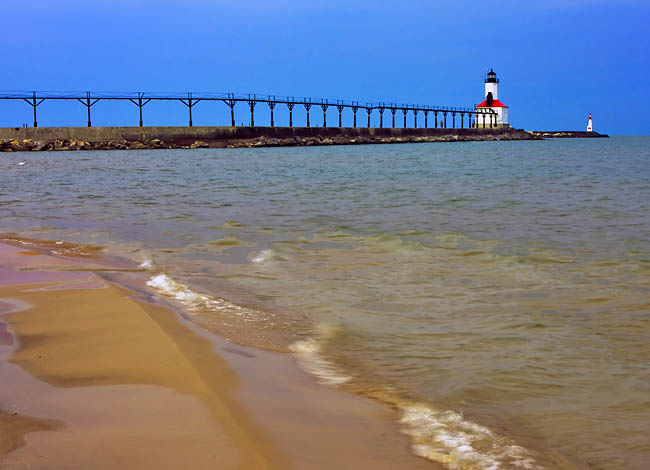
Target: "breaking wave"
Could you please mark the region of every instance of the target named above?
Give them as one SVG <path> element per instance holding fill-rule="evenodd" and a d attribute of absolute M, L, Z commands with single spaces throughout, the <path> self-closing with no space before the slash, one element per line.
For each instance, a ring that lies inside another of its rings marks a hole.
<path fill-rule="evenodd" d="M 180 302 L 187 308 L 189 313 L 196 313 L 201 310 L 206 309 L 219 312 L 227 312 L 242 317 L 243 320 L 250 319 L 256 315 L 253 310 L 245 308 L 223 299 L 214 297 L 194 291 L 186 285 L 173 279 L 165 274 L 160 274 L 150 278 L 147 282 L 147 286 L 151 287 L 164 296 Z"/>
<path fill-rule="evenodd" d="M 346 383 L 352 378 L 342 374 L 333 363 L 324 358 L 322 354 L 322 348 L 320 342 L 310 337 L 309 339 L 296 341 L 289 346 L 290 350 L 298 360 L 301 367 L 309 373 L 316 377 L 320 383 L 331 385 L 336 385 Z"/>
<path fill-rule="evenodd" d="M 275 254 L 272 249 L 268 248 L 263 250 L 256 256 L 251 260 L 254 263 L 262 263 L 271 259 L 275 256 Z"/>
<path fill-rule="evenodd" d="M 459 413 L 449 410 L 437 410 L 426 404 L 411 403 L 398 405 L 403 413 L 400 422 L 404 427 L 403 431 L 412 438 L 412 451 L 417 455 L 442 464 L 451 470 L 485 470 L 514 469 L 537 470 L 543 468 L 536 464 L 530 452 L 504 437 L 497 435 L 487 428 L 467 420 Z"/>

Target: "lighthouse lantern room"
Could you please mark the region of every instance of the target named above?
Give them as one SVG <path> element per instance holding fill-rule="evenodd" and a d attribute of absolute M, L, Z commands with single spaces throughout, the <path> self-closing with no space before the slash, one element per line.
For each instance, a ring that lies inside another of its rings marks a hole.
<path fill-rule="evenodd" d="M 504 126 L 509 127 L 508 116 L 509 107 L 498 99 L 498 96 L 499 79 L 493 69 L 490 69 L 485 78 L 485 100 L 476 106 L 476 111 L 480 113 L 488 108 L 492 110 L 496 113 L 496 125 L 500 127 Z M 477 121 L 477 126 L 481 125 L 481 121 Z"/>

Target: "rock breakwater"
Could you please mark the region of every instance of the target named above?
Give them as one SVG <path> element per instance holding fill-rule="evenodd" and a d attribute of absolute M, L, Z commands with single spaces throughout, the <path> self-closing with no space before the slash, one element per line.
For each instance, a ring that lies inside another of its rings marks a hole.
<path fill-rule="evenodd" d="M 532 135 L 546 139 L 547 138 L 607 138 L 610 136 L 606 134 L 601 134 L 597 132 L 577 131 L 530 131 L 531 135 Z"/>

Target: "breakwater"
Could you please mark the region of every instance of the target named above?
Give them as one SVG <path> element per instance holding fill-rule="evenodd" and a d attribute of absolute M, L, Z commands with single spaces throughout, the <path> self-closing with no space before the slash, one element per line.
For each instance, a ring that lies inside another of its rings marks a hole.
<path fill-rule="evenodd" d="M 543 138 L 608 138 L 609 135 L 596 132 L 578 131 L 530 131 L 531 134 Z"/>
<path fill-rule="evenodd" d="M 543 138 L 531 134 L 523 130 L 506 127 L 494 128 L 345 128 L 289 127 L 206 127 L 92 127 L 0 128 L 0 150 L 8 151 L 55 150 L 94 150 L 164 148 L 225 148 L 288 146 L 336 145 L 385 143 L 436 142 L 511 140 L 537 140 Z"/>

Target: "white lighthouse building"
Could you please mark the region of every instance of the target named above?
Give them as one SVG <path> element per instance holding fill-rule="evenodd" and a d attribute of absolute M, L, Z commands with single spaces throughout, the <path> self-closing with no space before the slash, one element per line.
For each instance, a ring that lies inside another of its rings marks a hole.
<path fill-rule="evenodd" d="M 492 68 L 487 74 L 485 80 L 485 100 L 475 107 L 476 112 L 485 114 L 477 116 L 476 123 L 476 127 L 490 127 L 490 124 L 494 122 L 498 127 L 509 126 L 508 115 L 509 108 L 502 102 L 498 99 L 498 95 L 499 80 Z M 496 121 L 489 112 L 488 109 L 493 111 L 496 115 Z"/>
<path fill-rule="evenodd" d="M 587 132 L 593 132 L 593 126 L 591 113 L 589 113 L 588 119 Z"/>

